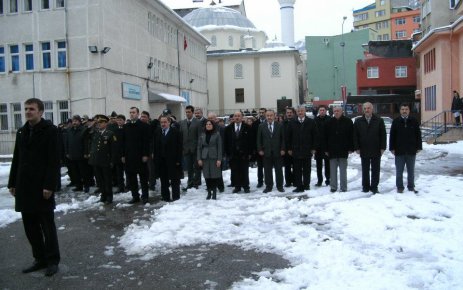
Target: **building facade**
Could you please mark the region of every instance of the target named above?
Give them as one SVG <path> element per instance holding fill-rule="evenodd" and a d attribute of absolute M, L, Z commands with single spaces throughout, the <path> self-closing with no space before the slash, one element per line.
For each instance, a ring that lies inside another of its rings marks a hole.
<path fill-rule="evenodd" d="M 365 29 L 367 28 L 374 29 L 377 33 L 377 40 L 390 40 L 391 38 L 390 17 L 391 19 L 391 4 L 390 0 L 376 0 L 375 2 L 365 7 L 353 11 L 354 20 L 353 24 L 355 30 Z"/>
<path fill-rule="evenodd" d="M 416 33 L 420 32 L 420 20 L 421 18 L 419 9 L 413 10 L 407 7 L 403 7 L 399 8 L 393 8 L 391 15 L 391 34 L 392 40 L 411 39 L 412 35 Z"/>
<path fill-rule="evenodd" d="M 460 5 L 461 1 L 459 0 L 439 1 L 425 0 L 421 0 L 421 29 L 424 35 L 430 33 L 433 29 L 445 26 L 451 25 L 459 16 L 457 10 Z"/>
<path fill-rule="evenodd" d="M 342 35 L 330 36 L 306 36 L 307 63 L 307 76 L 308 82 L 309 100 L 313 101 L 332 100 L 341 100 L 341 85 L 346 84 L 347 88 L 347 93 L 355 94 L 357 89 L 356 68 L 356 63 L 358 59 L 362 59 L 364 50 L 363 45 L 376 38 L 376 32 L 371 29 L 363 29 Z M 344 40 L 345 46 L 340 45 Z"/>
<path fill-rule="evenodd" d="M 109 114 L 113 111 L 127 114 L 129 107 L 135 106 L 156 116 L 160 114 L 163 108 L 168 107 L 178 116 L 183 112 L 182 107 L 187 102 L 203 108 L 207 106 L 206 48 L 208 41 L 159 0 L 114 1 L 110 0 L 81 1 L 77 0 L 0 0 L 2 4 L 0 11 L 0 127 L 2 142 L 11 142 L 15 131 L 24 123 L 23 102 L 30 97 L 41 98 L 45 103 L 45 117 L 56 124 L 66 121 L 72 114 Z M 6 145 L 1 151 L 10 151 Z"/>

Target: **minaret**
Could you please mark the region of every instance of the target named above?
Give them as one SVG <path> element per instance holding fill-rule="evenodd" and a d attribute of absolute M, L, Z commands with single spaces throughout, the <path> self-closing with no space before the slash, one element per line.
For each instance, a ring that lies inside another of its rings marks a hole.
<path fill-rule="evenodd" d="M 281 32 L 282 42 L 286 45 L 290 47 L 294 47 L 294 4 L 296 0 L 278 0 L 280 5 L 281 17 Z"/>

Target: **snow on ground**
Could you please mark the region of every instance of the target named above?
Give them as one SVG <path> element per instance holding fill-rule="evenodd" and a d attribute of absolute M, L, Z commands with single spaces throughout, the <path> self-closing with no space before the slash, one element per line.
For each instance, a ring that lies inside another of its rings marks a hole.
<path fill-rule="evenodd" d="M 202 244 L 228 244 L 259 251 L 275 253 L 287 259 L 292 265 L 288 268 L 261 272 L 237 282 L 232 287 L 236 289 L 298 289 L 302 288 L 323 289 L 463 289 L 463 283 L 463 195 L 463 175 L 451 176 L 441 176 L 437 166 L 463 155 L 463 142 L 446 145 L 424 145 L 424 150 L 417 157 L 417 188 L 421 191 L 416 195 L 412 193 L 396 194 L 395 187 L 394 157 L 387 151 L 382 159 L 381 194 L 372 196 L 361 191 L 360 158 L 354 154 L 349 158 L 348 193 L 329 193 L 329 187 L 313 188 L 305 194 L 294 195 L 288 187 L 285 194 L 274 191 L 266 195 L 255 189 L 257 171 L 250 169 L 251 194 L 231 194 L 230 187 L 214 201 L 206 201 L 204 188 L 190 191 L 177 201 L 153 210 L 151 220 L 136 220 L 126 228 L 125 234 L 119 238 L 119 245 L 125 249 L 126 253 L 146 260 L 175 250 L 181 247 Z M 107 210 L 97 201 L 97 197 L 80 195 L 58 205 L 56 211 L 66 213 L 76 210 L 96 209 Z M 13 200 L 5 187 L 0 192 L 0 228 L 20 218 L 19 214 L 12 211 Z M 115 195 L 115 209 L 126 206 L 131 194 Z M 113 248 L 107 247 L 104 254 L 113 255 Z M 229 176 L 228 170 L 223 177 L 228 184 Z M 312 184 L 316 176 L 312 170 Z M 102 265 L 114 268 L 119 265 Z M 432 172 L 427 175 L 419 172 Z"/>

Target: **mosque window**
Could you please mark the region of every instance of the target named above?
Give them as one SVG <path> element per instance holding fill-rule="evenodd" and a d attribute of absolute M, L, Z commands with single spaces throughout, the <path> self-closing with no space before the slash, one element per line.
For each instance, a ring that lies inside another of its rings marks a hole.
<path fill-rule="evenodd" d="M 217 45 L 217 39 L 215 35 L 214 34 L 211 38 L 211 45 L 212 47 L 216 47 Z"/>
<path fill-rule="evenodd" d="M 234 69 L 234 78 L 237 79 L 243 78 L 243 68 L 242 64 L 235 64 Z"/>
<path fill-rule="evenodd" d="M 230 35 L 228 38 L 228 43 L 230 47 L 233 47 L 233 36 Z"/>
<path fill-rule="evenodd" d="M 277 62 L 275 62 L 271 64 L 271 76 L 274 77 L 280 77 L 280 64 Z"/>

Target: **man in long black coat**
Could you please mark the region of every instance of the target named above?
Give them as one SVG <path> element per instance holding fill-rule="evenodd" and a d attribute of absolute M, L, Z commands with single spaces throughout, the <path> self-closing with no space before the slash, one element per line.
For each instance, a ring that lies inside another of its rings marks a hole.
<path fill-rule="evenodd" d="M 66 156 L 69 160 L 69 165 L 73 169 L 69 171 L 75 176 L 70 179 L 76 182 L 76 186 L 72 191 L 81 191 L 85 190 L 88 194 L 90 185 L 89 182 L 89 176 L 87 160 L 84 157 L 87 148 L 86 143 L 87 128 L 82 125 L 81 118 L 79 115 L 74 115 L 72 118 L 72 126 L 68 129 L 65 141 L 65 152 Z"/>
<path fill-rule="evenodd" d="M 182 171 L 181 161 L 183 148 L 182 136 L 180 132 L 176 127 L 172 127 L 170 123 L 170 118 L 166 116 L 159 117 L 161 127 L 155 134 L 154 141 L 153 156 L 154 162 L 160 175 L 162 201 L 174 201 L 180 199 L 180 178 L 183 172 Z M 172 190 L 172 199 L 170 195 L 169 186 L 171 186 Z"/>
<path fill-rule="evenodd" d="M 140 196 L 138 192 L 139 188 L 138 184 L 137 175 L 139 176 L 142 193 L 142 202 L 147 204 L 149 191 L 148 184 L 148 170 L 147 163 L 149 159 L 149 155 L 150 151 L 149 146 L 150 142 L 149 137 L 149 125 L 144 123 L 139 120 L 139 109 L 135 107 L 131 107 L 129 112 L 130 114 L 130 121 L 124 125 L 123 144 L 122 158 L 121 159 L 125 166 L 129 187 L 132 193 L 132 199 L 128 202 L 131 204 L 136 203 L 140 201 Z"/>
<path fill-rule="evenodd" d="M 362 176 L 362 191 L 365 192 L 371 191 L 374 195 L 379 192 L 378 187 L 380 176 L 380 167 L 381 157 L 386 148 L 386 131 L 384 122 L 382 118 L 373 113 L 373 105 L 368 102 L 363 104 L 363 109 L 364 115 L 361 117 L 356 119 L 354 125 L 354 130 L 353 134 L 354 138 L 354 148 L 361 158 Z M 370 167 L 371 169 L 371 180 L 370 177 Z"/>
<path fill-rule="evenodd" d="M 288 150 L 288 154 L 293 157 L 294 175 L 294 186 L 296 187 L 292 192 L 304 192 L 304 190 L 310 190 L 311 160 L 312 155 L 315 154 L 315 150 L 317 147 L 317 128 L 315 122 L 311 119 L 306 117 L 306 113 L 304 105 L 297 108 L 297 118 L 291 122 L 289 127 L 287 148 Z"/>
<path fill-rule="evenodd" d="M 323 182 L 323 166 L 325 173 L 325 184 L 328 185 L 330 184 L 330 162 L 329 158 L 325 153 L 326 149 L 325 134 L 325 125 L 327 124 L 331 117 L 326 114 L 327 110 L 325 106 L 321 105 L 318 109 L 318 114 L 315 120 L 316 125 L 318 130 L 319 136 L 318 148 L 316 148 L 316 152 L 315 156 L 317 173 L 317 178 L 318 180 L 316 186 L 321 186 Z"/>
<path fill-rule="evenodd" d="M 42 100 L 33 98 L 25 101 L 25 114 L 27 123 L 17 131 L 16 140 L 8 185 L 9 191 L 15 198 L 15 210 L 21 213 L 25 232 L 31 246 L 35 262 L 29 267 L 24 269 L 23 274 L 47 268 L 45 275 L 52 276 L 58 271 L 58 265 L 60 261 L 60 255 L 56 227 L 54 220 L 54 210 L 55 206 L 54 191 L 56 187 L 56 173 L 59 166 L 58 145 L 58 132 L 56 126 L 42 118 L 44 107 Z"/>
<path fill-rule="evenodd" d="M 243 116 L 241 112 L 237 111 L 234 115 L 234 122 L 225 128 L 225 151 L 229 159 L 231 172 L 231 181 L 234 187 L 233 193 L 239 193 L 243 187 L 245 193 L 250 193 L 249 182 L 249 161 L 252 151 L 252 144 L 255 144 L 251 131 L 251 127 L 243 122 Z"/>

